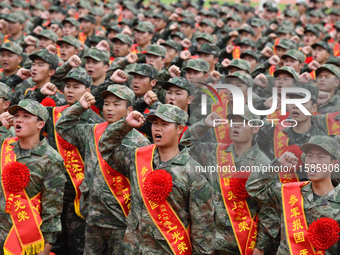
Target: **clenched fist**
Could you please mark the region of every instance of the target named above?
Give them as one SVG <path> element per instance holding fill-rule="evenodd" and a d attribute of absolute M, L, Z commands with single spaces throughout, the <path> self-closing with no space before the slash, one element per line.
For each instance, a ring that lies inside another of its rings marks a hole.
<path fill-rule="evenodd" d="M 54 96 L 57 92 L 58 90 L 56 86 L 52 83 L 49 82 L 45 84 L 44 85 L 40 90 L 41 93 L 46 96 Z"/>
<path fill-rule="evenodd" d="M 113 82 L 118 83 L 123 83 L 127 81 L 128 81 L 129 77 L 129 75 L 122 70 L 120 69 L 119 69 L 115 71 L 110 78 Z"/>
<path fill-rule="evenodd" d="M 81 64 L 81 60 L 78 55 L 73 55 L 67 60 L 69 61 L 67 61 L 69 65 L 73 68 L 78 68 Z"/>
<path fill-rule="evenodd" d="M 86 109 L 90 109 L 92 105 L 94 105 L 96 101 L 95 100 L 94 96 L 89 92 L 85 92 L 87 93 L 84 93 L 82 97 L 80 98 L 79 102 L 85 110 Z"/>
<path fill-rule="evenodd" d="M 142 126 L 145 121 L 145 119 L 144 117 L 140 112 L 136 111 L 132 111 L 126 118 L 125 120 L 128 125 L 134 128 L 137 128 Z"/>

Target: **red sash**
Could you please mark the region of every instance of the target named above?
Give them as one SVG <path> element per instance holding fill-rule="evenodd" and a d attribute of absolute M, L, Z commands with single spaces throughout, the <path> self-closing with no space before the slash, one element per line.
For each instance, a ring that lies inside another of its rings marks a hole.
<path fill-rule="evenodd" d="M 269 69 L 269 74 L 270 76 L 274 76 L 274 74 L 276 67 L 275 65 L 271 65 L 271 67 Z"/>
<path fill-rule="evenodd" d="M 280 38 L 276 38 L 274 42 L 273 51 L 274 51 L 274 55 L 277 55 L 277 52 L 276 47 L 279 43 L 280 42 Z"/>
<path fill-rule="evenodd" d="M 137 47 L 140 45 L 138 44 L 133 44 L 131 48 L 131 52 L 137 54 L 140 52 Z"/>
<path fill-rule="evenodd" d="M 186 131 L 188 128 L 188 126 L 185 126 L 184 129 L 179 138 L 179 143 L 183 135 Z"/>
<path fill-rule="evenodd" d="M 311 71 L 310 74 L 312 79 L 315 80 L 316 78 L 316 72 L 315 71 Z"/>
<path fill-rule="evenodd" d="M 59 135 L 55 130 L 55 139 L 57 147 L 59 153 L 62 157 L 64 161 L 65 167 L 69 175 L 75 190 L 76 194 L 74 202 L 75 212 L 79 217 L 84 218 L 81 214 L 80 209 L 80 203 L 79 205 L 80 200 L 81 192 L 79 188 L 84 178 L 84 163 L 82 158 L 76 146 L 69 143 L 59 136 Z M 69 105 L 57 107 L 53 107 L 53 120 L 54 126 L 61 115 L 61 114 Z"/>
<path fill-rule="evenodd" d="M 78 38 L 81 43 L 85 43 L 85 42 L 87 38 L 86 34 L 84 32 L 80 32 L 78 36 Z"/>
<path fill-rule="evenodd" d="M 40 214 L 41 212 L 41 193 L 30 199 L 24 189 L 18 192 L 12 192 L 6 189 L 4 185 L 2 184 L 4 195 L 7 201 L 6 206 L 6 213 L 10 214 L 13 225 L 6 239 L 3 249 L 5 255 L 20 254 L 25 254 L 32 255 L 43 251 L 44 247 L 44 238 L 40 229 L 42 221 Z M 13 150 L 11 143 L 19 140 L 16 136 L 5 140 L 2 146 L 1 153 L 1 172 L 6 165 L 16 161 L 16 156 Z"/>
<path fill-rule="evenodd" d="M 136 159 L 136 165 L 137 177 L 140 191 L 145 207 L 146 207 L 151 218 L 158 229 L 160 231 L 167 242 L 174 254 L 179 255 L 188 255 L 192 254 L 192 250 L 189 230 L 186 229 L 174 210 L 173 209 L 168 202 L 158 204 L 152 201 L 147 199 L 143 188 L 143 184 L 145 180 L 147 175 L 153 170 L 152 161 L 153 163 L 153 156 L 156 145 L 149 145 L 137 149 L 135 157 Z"/>
<path fill-rule="evenodd" d="M 215 112 L 219 115 L 221 119 L 227 119 L 228 111 L 228 103 L 229 101 L 226 94 L 221 91 L 219 94 L 221 99 L 222 105 L 220 103 L 216 103 L 211 106 L 211 112 Z M 227 122 L 226 124 L 222 124 L 217 127 L 214 128 L 215 135 L 216 137 L 217 143 L 225 144 L 227 143 L 231 145 L 232 141 L 230 141 L 229 132 L 229 125 Z"/>
<path fill-rule="evenodd" d="M 340 135 L 340 125 L 339 120 L 336 120 L 335 118 L 338 114 L 339 116 L 339 112 L 334 112 L 332 113 L 327 113 L 326 115 L 327 127 L 328 135 Z"/>
<path fill-rule="evenodd" d="M 240 46 L 235 46 L 232 54 L 233 59 L 239 59 L 241 54 L 240 53 Z"/>
<path fill-rule="evenodd" d="M 333 53 L 335 57 L 340 56 L 340 45 L 338 41 L 334 46 Z"/>
<path fill-rule="evenodd" d="M 252 218 L 246 199 L 238 199 L 232 192 L 230 185 L 230 178 L 232 177 L 229 171 L 223 171 L 219 173 L 219 181 L 222 195 L 225 207 L 227 211 L 233 229 L 234 235 L 238 245 L 241 255 L 250 255 L 252 254 L 256 244 L 257 230 L 257 215 Z M 226 152 L 227 145 L 219 145 L 217 148 L 217 164 L 222 167 L 227 166 L 235 168 L 234 160 L 231 152 Z"/>
<path fill-rule="evenodd" d="M 283 209 L 285 224 L 286 235 L 291 255 L 312 254 L 321 254 L 316 252 L 310 243 L 307 238 L 307 233 L 308 227 L 304 211 L 303 198 L 301 194 L 301 188 L 308 184 L 310 182 L 293 182 L 295 183 L 282 184 L 282 201 Z"/>
<path fill-rule="evenodd" d="M 29 91 L 33 91 L 37 88 L 36 87 L 35 85 L 34 87 L 26 89 L 25 94 L 24 92 L 25 97 L 28 92 Z"/>
<path fill-rule="evenodd" d="M 107 185 L 114 196 L 120 205 L 124 214 L 126 218 L 130 211 L 131 201 L 130 197 L 131 191 L 129 179 L 124 176 L 113 169 L 104 161 L 98 148 L 98 144 L 102 134 L 106 128 L 109 123 L 105 122 L 96 125 L 94 129 L 94 134 L 96 150 L 98 160 L 100 168 Z"/>

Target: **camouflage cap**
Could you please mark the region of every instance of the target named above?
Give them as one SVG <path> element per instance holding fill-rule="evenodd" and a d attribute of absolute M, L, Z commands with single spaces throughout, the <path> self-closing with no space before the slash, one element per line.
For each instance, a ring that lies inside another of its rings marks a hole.
<path fill-rule="evenodd" d="M 232 15 L 227 18 L 227 22 L 229 20 L 233 20 L 238 22 L 241 23 L 242 22 L 242 18 L 237 14 L 233 13 Z"/>
<path fill-rule="evenodd" d="M 239 27 L 238 32 L 241 32 L 239 33 L 245 32 L 249 33 L 253 36 L 255 36 L 255 32 L 254 29 L 248 26 L 245 26 L 240 28 Z"/>
<path fill-rule="evenodd" d="M 197 53 L 201 53 L 210 54 L 214 55 L 215 57 L 218 56 L 219 51 L 219 47 L 217 45 L 211 44 L 202 44 L 200 48 L 201 49 L 197 51 Z"/>
<path fill-rule="evenodd" d="M 319 67 L 316 71 L 316 78 L 322 71 L 326 71 L 325 70 L 330 72 L 337 76 L 337 78 L 339 78 L 340 80 L 340 68 L 335 65 L 331 64 L 323 64 L 323 65 Z"/>
<path fill-rule="evenodd" d="M 136 12 L 136 8 L 134 4 L 131 2 L 129 2 L 125 1 L 123 5 L 123 9 L 127 9 L 133 12 L 134 13 Z"/>
<path fill-rule="evenodd" d="M 305 61 L 305 56 L 301 51 L 293 49 L 291 49 L 287 51 L 282 57 L 283 60 L 288 57 L 292 58 L 299 61 L 300 63 L 304 63 Z"/>
<path fill-rule="evenodd" d="M 305 30 L 304 28 L 304 33 L 309 32 L 313 33 L 314 34 L 318 37 L 319 37 L 319 33 L 318 29 L 314 28 L 316 27 L 312 25 L 306 25 Z"/>
<path fill-rule="evenodd" d="M 226 76 L 226 78 L 225 78 L 227 81 L 233 78 L 235 78 L 239 79 L 245 84 L 249 87 L 253 87 L 254 83 L 252 78 L 249 74 L 242 72 L 235 72 L 231 74 Z"/>
<path fill-rule="evenodd" d="M 94 7 L 96 8 L 91 8 L 90 13 L 91 14 L 94 16 L 104 16 L 105 12 L 104 14 L 104 11 L 102 7 Z"/>
<path fill-rule="evenodd" d="M 22 47 L 17 44 L 13 42 L 7 42 L 3 43 L 0 47 L 0 51 L 5 50 L 7 50 L 16 54 L 17 55 L 22 56 L 23 51 Z"/>
<path fill-rule="evenodd" d="M 260 57 L 258 53 L 255 51 L 249 50 L 245 50 L 247 51 L 243 52 L 240 56 L 242 60 L 245 56 L 250 56 L 256 60 L 257 62 L 259 61 L 259 57 Z"/>
<path fill-rule="evenodd" d="M 333 156 L 338 160 L 340 160 L 340 146 L 338 142 L 335 139 L 328 136 L 319 135 L 315 135 L 314 137 L 313 135 L 307 143 L 301 146 L 301 150 L 305 153 L 307 153 L 312 146 L 316 146 L 320 147 L 329 153 L 329 154 Z"/>
<path fill-rule="evenodd" d="M 159 105 L 154 113 L 149 115 L 146 120 L 152 121 L 157 117 L 167 122 L 174 123 L 185 126 L 186 123 L 188 118 L 188 114 L 177 106 L 168 104 L 163 104 Z"/>
<path fill-rule="evenodd" d="M 86 1 L 79 1 L 79 3 L 77 3 L 77 7 L 79 8 L 83 8 L 88 10 L 92 10 L 90 9 L 92 8 L 90 2 Z"/>
<path fill-rule="evenodd" d="M 129 104 L 133 104 L 135 96 L 134 92 L 131 89 L 124 85 L 115 84 L 113 85 L 108 86 L 107 90 L 103 91 L 100 95 L 100 97 L 104 98 L 108 95 L 112 94 L 120 98 L 129 102 L 131 103 Z"/>
<path fill-rule="evenodd" d="M 190 25 L 193 29 L 195 26 L 195 20 L 192 18 L 184 18 L 179 22 L 180 24 L 183 23 Z"/>
<path fill-rule="evenodd" d="M 232 59 L 230 65 L 228 65 L 227 69 L 229 69 L 233 67 L 235 67 L 242 70 L 247 71 L 245 72 L 250 73 L 251 67 L 250 63 L 248 61 L 241 59 Z"/>
<path fill-rule="evenodd" d="M 331 56 L 327 59 L 326 64 L 332 64 L 337 66 L 340 67 L 340 57 L 337 57 Z"/>
<path fill-rule="evenodd" d="M 69 23 L 76 27 L 78 30 L 80 25 L 79 23 L 80 22 L 75 19 L 70 17 L 65 19 L 62 21 L 63 26 L 64 25 L 67 23 Z"/>
<path fill-rule="evenodd" d="M 44 49 L 33 52 L 30 56 L 29 54 L 29 59 L 33 61 L 37 58 L 39 58 L 46 62 L 46 63 L 50 64 L 53 69 L 57 69 L 58 65 L 59 65 L 59 61 L 57 56 L 51 53 L 45 49 Z"/>
<path fill-rule="evenodd" d="M 77 67 L 79 68 L 73 68 L 63 79 L 64 82 L 66 82 L 71 79 L 78 81 L 83 84 L 87 87 L 91 87 L 92 82 L 92 78 L 88 75 L 85 69 L 81 67 Z"/>
<path fill-rule="evenodd" d="M 28 99 L 24 99 L 20 101 L 18 105 L 14 105 L 9 108 L 8 111 L 9 113 L 13 115 L 19 110 L 25 110 L 30 113 L 34 115 L 40 117 L 45 123 L 49 118 L 49 114 L 46 108 L 38 102 L 34 100 Z"/>
<path fill-rule="evenodd" d="M 286 39 L 287 38 L 282 38 L 281 40 L 280 38 L 278 45 L 277 43 L 276 47 L 280 47 L 286 49 L 287 49 L 287 50 L 292 48 L 291 45 L 290 40 Z"/>
<path fill-rule="evenodd" d="M 39 38 L 43 37 L 51 40 L 54 42 L 58 42 L 57 41 L 59 37 L 56 33 L 49 29 L 43 29 L 45 30 L 41 31 L 37 37 Z"/>
<path fill-rule="evenodd" d="M 186 61 L 185 61 L 182 66 L 183 70 L 190 69 L 197 70 L 195 71 L 205 72 L 205 73 L 209 72 L 210 68 L 210 64 L 206 61 L 202 59 L 190 59 Z"/>
<path fill-rule="evenodd" d="M 270 1 L 268 1 L 264 3 L 263 6 L 268 12 L 278 12 L 278 9 L 276 5 Z"/>
<path fill-rule="evenodd" d="M 263 26 L 263 23 L 261 19 L 257 18 L 252 18 L 249 23 L 251 25 L 249 26 L 255 27 L 259 27 Z"/>
<path fill-rule="evenodd" d="M 204 25 L 202 24 L 209 26 L 213 28 L 217 27 L 216 26 L 210 19 L 206 19 L 202 20 L 199 24 L 200 25 Z"/>
<path fill-rule="evenodd" d="M 148 64 L 137 64 L 134 69 L 134 70 L 128 72 L 128 74 L 132 75 L 134 74 L 138 74 L 143 76 L 150 77 L 152 79 L 156 79 L 157 75 L 157 70 L 152 66 Z"/>
<path fill-rule="evenodd" d="M 166 48 L 164 46 L 155 44 L 152 44 L 147 47 L 146 52 L 145 54 L 150 55 L 160 56 L 160 57 L 164 58 L 166 54 Z"/>
<path fill-rule="evenodd" d="M 13 6 L 18 7 L 23 7 L 24 3 L 23 1 L 19 0 L 13 0 L 12 3 Z"/>
<path fill-rule="evenodd" d="M 153 14 L 153 18 L 158 18 L 163 20 L 167 22 L 168 22 L 169 18 L 168 16 L 161 12 Z"/>
<path fill-rule="evenodd" d="M 328 14 L 334 14 L 332 15 L 340 16 L 340 9 L 332 9 L 330 13 Z"/>
<path fill-rule="evenodd" d="M 256 48 L 256 46 L 254 40 L 253 40 L 249 38 L 244 38 L 236 45 L 242 46 L 240 45 L 244 45 L 251 46 L 252 48 Z"/>
<path fill-rule="evenodd" d="M 18 12 L 13 12 L 15 13 L 11 13 L 8 15 L 3 17 L 3 19 L 12 23 L 16 23 L 18 22 L 22 24 L 25 22 L 25 17 Z"/>
<path fill-rule="evenodd" d="M 135 30 L 143 32 L 154 33 L 155 29 L 155 27 L 151 22 L 145 21 L 140 21 L 135 29 Z"/>
<path fill-rule="evenodd" d="M 211 9 L 209 10 L 208 11 L 206 14 L 207 17 L 212 17 L 219 18 L 219 17 L 218 13 Z"/>
<path fill-rule="evenodd" d="M 276 34 L 290 34 L 292 33 L 292 29 L 289 27 L 285 26 L 281 26 L 276 30 Z"/>
<path fill-rule="evenodd" d="M 200 33 L 200 34 L 196 36 L 196 40 L 200 39 L 204 39 L 205 40 L 209 43 L 213 44 L 215 40 L 214 41 L 214 37 L 210 34 L 206 33 Z"/>
<path fill-rule="evenodd" d="M 249 121 L 252 120 L 260 120 L 260 117 L 259 116 L 255 114 L 250 111 L 247 105 L 244 105 L 244 114 L 238 115 L 232 113 L 227 115 L 227 119 L 229 119 L 229 120 L 235 117 L 236 116 L 240 116 L 244 119 Z"/>
<path fill-rule="evenodd" d="M 316 43 L 313 44 L 312 47 L 314 49 L 319 46 L 320 47 L 321 47 L 326 50 L 326 51 L 332 55 L 333 54 L 333 50 L 331 46 L 326 42 L 322 40 L 323 41 L 320 41 Z"/>
<path fill-rule="evenodd" d="M 66 43 L 75 47 L 76 49 L 80 49 L 81 45 L 80 43 L 75 37 L 71 36 L 66 36 L 62 37 L 59 41 L 58 39 L 57 44 L 58 45 L 60 46 L 62 43 Z"/>
<path fill-rule="evenodd" d="M 122 27 L 118 26 L 115 22 L 110 23 L 107 27 L 107 31 L 109 32 L 110 31 L 115 31 L 117 33 L 121 33 L 122 31 Z"/>
<path fill-rule="evenodd" d="M 85 16 L 79 18 L 79 22 L 81 23 L 83 21 L 87 21 L 92 23 L 93 24 L 97 23 L 96 22 L 96 18 L 92 15 L 90 14 L 86 14 Z"/>
<path fill-rule="evenodd" d="M 290 9 L 287 9 L 284 13 L 285 16 L 294 18 L 298 18 L 300 14 L 299 13 L 297 10 L 293 9 L 294 10 Z"/>
<path fill-rule="evenodd" d="M 91 58 L 97 61 L 103 62 L 108 64 L 110 60 L 110 54 L 109 52 L 105 50 L 101 50 L 97 48 L 94 47 L 89 49 L 88 50 L 84 56 L 83 58 Z"/>
<path fill-rule="evenodd" d="M 113 42 L 113 43 L 118 40 L 125 44 L 128 44 L 126 45 L 131 46 L 133 44 L 133 40 L 132 39 L 129 35 L 123 33 L 119 33 L 121 34 L 118 34 L 110 40 Z"/>
<path fill-rule="evenodd" d="M 287 73 L 293 77 L 293 79 L 298 80 L 298 78 L 299 78 L 297 73 L 293 67 L 284 66 L 274 71 L 274 77 L 276 77 L 280 74 L 283 73 Z"/>
<path fill-rule="evenodd" d="M 334 25 L 335 28 L 339 30 L 340 28 L 340 21 L 336 21 Z"/>
<path fill-rule="evenodd" d="M 173 77 L 168 81 L 163 83 L 162 86 L 165 90 L 167 90 L 172 86 L 176 86 L 187 91 L 188 91 L 189 95 L 190 93 L 191 95 L 192 85 L 186 78 L 182 77 Z"/>
<path fill-rule="evenodd" d="M 319 92 L 318 88 L 317 87 L 313 82 L 308 82 L 310 83 L 298 83 L 294 84 L 293 88 L 300 88 L 308 90 L 311 94 L 311 101 L 312 99 L 314 103 L 316 103 L 318 98 Z M 288 95 L 286 96 L 293 95 L 297 95 L 302 97 L 306 97 L 306 94 L 302 92 L 290 92 L 286 94 Z"/>
<path fill-rule="evenodd" d="M 182 46 L 180 44 L 173 40 L 169 39 L 170 40 L 166 40 L 163 44 L 162 42 L 161 45 L 166 46 L 168 46 L 174 49 L 178 52 L 180 52 L 182 48 Z"/>
<path fill-rule="evenodd" d="M 12 99 L 13 93 L 11 88 L 5 84 L 1 82 L 0 83 L 0 97 L 5 99 L 9 101 L 13 100 Z"/>
<path fill-rule="evenodd" d="M 170 36 L 173 40 L 174 37 L 178 37 L 183 40 L 184 39 L 188 37 L 183 33 L 181 32 L 176 32 L 171 34 L 170 35 Z"/>

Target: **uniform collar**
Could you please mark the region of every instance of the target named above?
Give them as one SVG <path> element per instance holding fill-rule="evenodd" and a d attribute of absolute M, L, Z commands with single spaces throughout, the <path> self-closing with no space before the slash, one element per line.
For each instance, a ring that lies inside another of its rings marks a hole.
<path fill-rule="evenodd" d="M 43 156 L 45 153 L 48 146 L 48 144 L 46 138 L 45 138 L 39 142 L 36 146 L 31 149 L 25 151 L 21 153 L 20 147 L 19 145 L 19 141 L 12 143 L 13 147 L 14 146 L 13 150 L 17 156 L 17 159 L 29 157 L 33 154 L 40 156 Z"/>

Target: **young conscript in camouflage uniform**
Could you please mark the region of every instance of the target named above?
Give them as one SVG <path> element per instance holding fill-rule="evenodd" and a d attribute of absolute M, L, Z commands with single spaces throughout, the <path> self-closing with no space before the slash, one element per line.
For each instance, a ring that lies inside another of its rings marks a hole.
<path fill-rule="evenodd" d="M 127 87 L 120 85 L 111 85 L 100 95 L 104 98 L 103 115 L 106 122 L 98 124 L 79 123 L 79 117 L 94 104 L 94 97 L 87 91 L 78 102 L 66 109 L 61 117 L 57 122 L 56 129 L 61 136 L 66 140 L 79 148 L 82 148 L 85 152 L 84 162 L 86 167 L 84 179 L 80 187 L 81 191 L 81 208 L 82 214 L 86 219 L 85 241 L 84 254 L 124 254 L 124 250 L 123 241 L 126 228 L 126 217 L 130 210 L 130 186 L 126 177 L 116 172 L 114 165 L 108 169 L 108 165 L 104 162 L 98 149 L 98 145 L 99 139 L 107 126 L 118 121 L 129 114 L 133 110 L 132 105 L 134 98 L 134 92 Z M 138 146 L 144 146 L 149 144 L 148 140 L 140 133 L 134 129 L 123 140 L 123 144 L 134 144 Z M 125 186 L 121 187 L 122 181 Z"/>
<path fill-rule="evenodd" d="M 107 127 L 102 136 L 99 147 L 103 157 L 108 162 L 117 166 L 116 170 L 129 178 L 131 185 L 131 211 L 127 219 L 128 225 L 124 240 L 129 249 L 127 254 L 212 254 L 213 250 L 214 227 L 213 220 L 212 191 L 205 174 L 195 173 L 195 167 L 200 165 L 189 156 L 187 149 L 178 146 L 178 138 L 182 132 L 188 116 L 184 111 L 173 105 L 160 105 L 154 114 L 149 115 L 148 119 L 152 121 L 152 133 L 155 144 L 138 148 L 136 144 L 125 144 L 121 141 L 133 128 L 141 126 L 144 121 L 143 115 L 135 111 L 119 121 Z M 156 179 L 158 174 L 170 179 L 173 184 L 172 190 L 166 190 L 171 194 L 160 197 L 150 182 L 154 177 L 156 182 L 162 182 L 165 178 Z M 146 193 L 156 195 L 153 197 L 146 197 Z M 190 230 L 190 236 L 187 230 L 188 226 Z M 145 185 L 150 188 L 147 191 Z"/>
<path fill-rule="evenodd" d="M 287 184 L 278 183 L 275 178 L 276 172 L 264 172 L 258 171 L 251 173 L 246 185 L 246 188 L 250 196 L 262 203 L 269 205 L 277 210 L 281 218 L 281 242 L 277 254 L 314 254 L 313 250 L 307 236 L 307 230 L 312 222 L 323 217 L 329 217 L 339 222 L 340 218 L 340 207 L 339 203 L 340 195 L 338 182 L 334 180 L 338 174 L 340 152 L 340 146 L 333 138 L 318 135 L 313 137 L 305 144 L 300 147 L 304 154 L 302 157 L 310 182 L 295 182 Z M 286 152 L 280 158 L 278 162 L 285 166 L 290 167 L 298 164 L 298 159 L 290 152 Z M 325 255 L 338 254 L 339 250 L 338 243 L 326 250 Z M 321 167 L 322 171 L 316 170 Z"/>
<path fill-rule="evenodd" d="M 60 219 L 62 211 L 65 177 L 65 170 L 62 158 L 53 148 L 48 145 L 47 141 L 41 134 L 46 122 L 49 118 L 48 113 L 44 106 L 33 100 L 22 100 L 19 104 L 11 107 L 8 112 L 14 116 L 5 122 L 1 119 L 2 123 L 6 123 L 7 127 L 13 124 L 16 137 L 8 138 L 2 142 L 1 156 L 1 170 L 3 174 L 6 169 L 6 166 L 16 161 L 26 165 L 30 172 L 30 179 L 25 189 L 27 195 L 14 193 L 14 197 L 13 208 L 10 212 L 11 216 L 5 212 L 6 200 L 9 196 L 9 191 L 3 181 L 4 177 L 2 174 L 2 185 L 0 191 L 0 245 L 8 252 L 18 252 L 17 247 L 21 252 L 22 248 L 19 239 L 24 246 L 30 244 L 29 247 L 39 245 L 30 243 L 41 241 L 46 243 L 40 247 L 35 247 L 38 254 L 48 254 L 52 245 L 56 242 L 57 232 L 61 231 L 61 224 Z M 8 239 L 4 248 L 4 242 L 11 235 L 18 235 L 19 240 Z M 14 219 L 17 231 L 11 230 Z M 39 209 L 31 212 L 27 209 L 34 207 Z M 24 233 L 19 229 L 30 229 L 29 232 Z M 26 204 L 27 199 L 31 200 L 32 205 Z M 38 228 L 42 233 L 42 237 L 39 234 Z M 4 254 L 2 248 L 0 254 Z M 34 218 L 42 224 L 37 223 Z M 33 238 L 38 236 L 38 240 Z M 36 214 L 35 218 L 32 214 Z"/>

